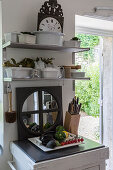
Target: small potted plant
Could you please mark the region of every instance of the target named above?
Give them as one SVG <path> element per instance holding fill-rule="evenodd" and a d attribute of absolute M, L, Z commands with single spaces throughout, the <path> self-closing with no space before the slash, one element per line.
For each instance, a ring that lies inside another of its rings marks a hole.
<path fill-rule="evenodd" d="M 25 58 L 21 61 L 17 63 L 15 59 L 11 58 L 10 60 L 6 61 L 3 63 L 4 71 L 4 77 L 7 78 L 30 78 L 30 77 L 32 70 L 35 66 L 34 60 L 30 58 Z"/>
<path fill-rule="evenodd" d="M 64 41 L 64 46 L 69 47 L 78 47 L 79 49 L 81 41 L 80 40 L 78 37 L 73 37 L 72 39 L 68 41 Z"/>
<path fill-rule="evenodd" d="M 77 41 L 81 40 L 77 37 L 73 37 L 71 40 Z"/>

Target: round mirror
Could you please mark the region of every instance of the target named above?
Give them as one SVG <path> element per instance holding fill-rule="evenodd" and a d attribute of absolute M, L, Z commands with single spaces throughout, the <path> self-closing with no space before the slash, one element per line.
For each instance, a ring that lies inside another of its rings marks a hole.
<path fill-rule="evenodd" d="M 40 131 L 39 124 L 39 114 L 25 114 L 27 115 L 22 117 L 23 121 L 24 124 L 26 128 L 28 128 L 31 132 L 38 133 Z"/>
<path fill-rule="evenodd" d="M 39 100 L 38 91 L 33 93 L 25 100 L 25 101 L 23 105 L 22 112 L 33 111 L 39 110 Z"/>
<path fill-rule="evenodd" d="M 58 106 L 56 101 L 52 95 L 44 91 L 42 91 L 42 98 L 43 110 L 54 109 L 58 109 Z"/>
<path fill-rule="evenodd" d="M 48 130 L 56 121 L 58 115 L 58 111 L 55 112 L 43 113 L 43 127 L 44 131 Z"/>
<path fill-rule="evenodd" d="M 26 128 L 28 128 L 31 132 L 38 133 L 40 131 L 39 124 L 39 114 L 26 114 L 26 115 L 22 117 L 23 121 L 24 124 Z"/>
<path fill-rule="evenodd" d="M 25 101 L 22 108 L 22 121 L 26 128 L 30 130 L 31 132 L 35 133 L 42 132 L 47 130 L 52 126 L 54 125 L 57 119 L 58 113 L 58 106 L 57 102 L 53 96 L 49 93 L 45 91 L 37 91 L 33 93 L 25 100 Z"/>
<path fill-rule="evenodd" d="M 62 116 L 62 87 L 60 86 L 45 86 L 43 87 L 32 87 L 16 88 L 16 94 L 17 112 L 18 132 L 19 141 L 20 140 L 26 139 L 28 138 L 38 136 L 51 130 L 52 131 L 54 131 L 56 127 L 56 126 L 61 125 L 63 121 Z"/>

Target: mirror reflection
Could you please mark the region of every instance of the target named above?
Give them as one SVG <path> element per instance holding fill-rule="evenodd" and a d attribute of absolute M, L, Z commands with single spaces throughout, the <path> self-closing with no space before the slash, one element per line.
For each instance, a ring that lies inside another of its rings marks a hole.
<path fill-rule="evenodd" d="M 44 91 L 42 91 L 42 98 L 43 110 L 52 109 L 57 109 L 58 107 L 56 100 L 54 99 L 52 95 Z"/>
<path fill-rule="evenodd" d="M 39 91 L 35 92 L 28 97 L 25 101 L 22 109 L 22 112 L 31 111 L 39 110 L 39 101 L 38 96 L 38 92 Z"/>
<path fill-rule="evenodd" d="M 27 112 L 23 114 L 25 115 L 21 117 L 23 118 L 22 119 L 25 126 L 31 131 L 36 133 L 39 132 L 40 128 L 39 130 L 39 125 L 42 126 L 43 126 L 45 132 L 48 128 L 49 128 L 54 124 L 56 120 L 58 115 L 58 111 L 54 111 L 51 109 L 58 109 L 58 106 L 56 101 L 52 95 L 47 92 L 43 91 L 42 92 L 42 99 L 40 98 L 42 106 L 41 107 L 40 105 L 41 109 L 45 110 L 49 110 L 50 111 L 46 113 L 42 113 L 42 112 L 39 107 L 39 93 L 38 91 L 33 93 L 25 100 L 22 110 L 22 112 Z M 43 121 L 41 125 L 39 123 L 39 114 L 43 114 Z M 37 111 L 35 112 L 31 112 L 33 111 Z M 38 111 L 38 114 L 37 112 Z"/>
<path fill-rule="evenodd" d="M 52 126 L 55 122 L 57 118 L 58 112 L 50 112 L 48 113 L 43 113 L 43 123 L 44 131 L 45 131 Z"/>
<path fill-rule="evenodd" d="M 37 133 L 38 131 L 39 133 L 39 114 L 28 114 L 30 115 L 26 114 L 28 115 L 22 117 L 23 121 L 23 122 L 26 127 L 27 128 L 33 132 Z"/>

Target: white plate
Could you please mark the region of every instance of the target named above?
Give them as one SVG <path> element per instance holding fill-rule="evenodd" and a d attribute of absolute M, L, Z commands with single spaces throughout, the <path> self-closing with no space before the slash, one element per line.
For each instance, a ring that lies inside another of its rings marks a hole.
<path fill-rule="evenodd" d="M 58 146 L 53 149 L 45 147 L 46 146 L 42 145 L 42 143 L 39 138 L 40 137 L 36 137 L 32 138 L 27 139 L 38 147 L 45 152 L 48 152 L 58 150 L 64 148 L 66 148 L 78 145 L 83 144 L 84 144 L 84 142 L 80 142 L 71 144 L 69 144 L 62 146 Z"/>

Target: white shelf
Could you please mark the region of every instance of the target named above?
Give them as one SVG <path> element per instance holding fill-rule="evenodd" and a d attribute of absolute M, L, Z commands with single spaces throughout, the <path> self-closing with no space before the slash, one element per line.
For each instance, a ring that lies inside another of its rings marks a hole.
<path fill-rule="evenodd" d="M 9 41 L 10 42 L 8 42 L 4 44 L 3 44 L 2 48 L 4 49 L 9 48 L 16 48 L 31 49 L 46 50 L 58 51 L 71 52 L 77 53 L 80 52 L 88 51 L 91 49 L 89 48 L 84 48 L 70 47 L 61 46 L 53 45 L 49 46 L 51 45 L 45 45 L 31 44 L 27 44 L 17 43 L 13 43 Z"/>
<path fill-rule="evenodd" d="M 5 81 L 3 82 L 7 82 L 20 81 L 38 81 L 51 80 L 61 81 L 68 80 L 90 80 L 90 78 L 88 77 L 79 77 L 77 78 L 60 78 L 62 79 L 58 78 L 6 78 L 2 79 Z"/>
<path fill-rule="evenodd" d="M 69 47 L 61 46 L 53 45 L 49 46 L 51 45 L 45 45 L 31 44 L 15 43 L 13 43 L 9 41 L 10 42 L 8 42 L 3 45 L 3 49 L 6 50 L 6 48 L 14 48 L 29 49 L 45 50 L 57 51 L 72 52 L 76 53 L 81 52 L 88 51 L 91 49 L 89 48 L 85 48 Z M 79 77 L 77 78 L 61 78 L 63 79 L 56 78 L 52 79 L 54 78 L 4 78 L 3 81 L 6 82 L 21 81 L 38 81 L 53 80 L 57 81 L 72 80 L 90 80 L 90 78 L 88 77 Z"/>

